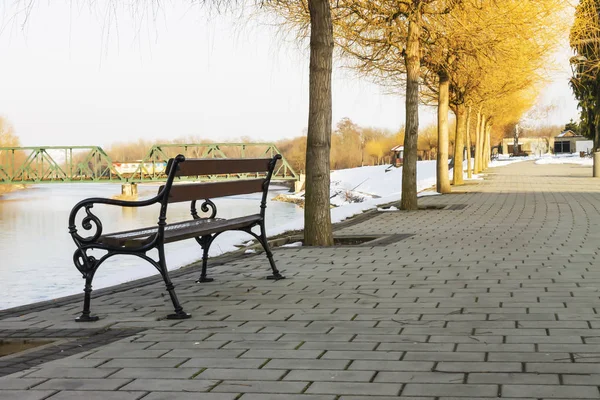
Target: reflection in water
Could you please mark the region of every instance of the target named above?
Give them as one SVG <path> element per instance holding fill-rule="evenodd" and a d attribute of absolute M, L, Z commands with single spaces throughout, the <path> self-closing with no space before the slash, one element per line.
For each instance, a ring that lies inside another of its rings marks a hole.
<path fill-rule="evenodd" d="M 80 200 L 90 197 L 110 197 L 121 192 L 119 184 L 61 184 L 36 186 L 0 197 L 0 309 L 54 298 L 70 294 L 81 293 L 84 283 L 72 260 L 75 246 L 68 232 L 68 218 L 71 208 Z M 155 225 L 158 218 L 158 205 L 141 208 L 130 208 L 96 205 L 93 212 L 100 217 L 106 233 Z M 100 267 L 94 282 L 95 289 L 154 274 L 155 270 L 151 265 L 135 257 L 117 256 L 109 260 Z M 260 194 L 215 199 L 219 217 L 228 218 L 259 212 Z M 172 269 L 200 259 L 202 251 L 193 239 L 166 245 L 168 266 Z M 293 204 L 276 202 L 270 202 L 267 208 L 267 229 L 290 219 L 301 218 L 303 211 Z M 211 254 L 232 249 L 232 245 L 252 238 L 242 232 L 228 232 L 217 239 L 211 249 Z M 189 219 L 189 203 L 169 204 L 168 222 Z M 140 200 L 156 195 L 156 186 L 139 186 Z M 273 191 L 270 197 L 276 196 L 280 191 Z"/>
<path fill-rule="evenodd" d="M 121 207 L 122 215 L 123 218 L 127 220 L 132 220 L 136 218 L 137 216 L 138 208 L 132 207 Z"/>

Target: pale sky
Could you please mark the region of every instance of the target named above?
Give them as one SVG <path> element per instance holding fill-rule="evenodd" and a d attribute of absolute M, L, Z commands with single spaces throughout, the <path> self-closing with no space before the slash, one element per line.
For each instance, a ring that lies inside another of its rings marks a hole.
<path fill-rule="evenodd" d="M 265 142 L 304 134 L 307 124 L 308 94 L 308 52 L 305 45 L 284 40 L 273 27 L 240 20 L 239 16 L 209 14 L 203 9 L 183 1 L 164 2 L 164 9 L 145 18 L 139 12 L 134 19 L 128 10 L 118 10 L 112 15 L 102 8 L 102 0 L 91 10 L 87 5 L 93 1 L 77 0 L 37 1 L 24 25 L 24 14 L 15 14 L 14 0 L 0 0 L 0 114 L 12 123 L 23 145 L 107 145 L 113 142 L 135 140 L 141 137 L 152 139 L 195 136 L 217 140 L 231 140 L 245 135 Z M 384 94 L 381 88 L 338 68 L 333 79 L 333 124 L 347 116 L 360 125 L 396 129 L 404 123 L 404 102 L 402 97 Z M 558 56 L 564 59 L 565 70 L 556 74 L 540 101 L 558 106 L 551 123 L 564 123 L 577 116 L 576 105 L 567 84 L 569 72 L 567 49 Z M 435 120 L 432 110 L 423 108 L 420 115 L 423 126 Z"/>

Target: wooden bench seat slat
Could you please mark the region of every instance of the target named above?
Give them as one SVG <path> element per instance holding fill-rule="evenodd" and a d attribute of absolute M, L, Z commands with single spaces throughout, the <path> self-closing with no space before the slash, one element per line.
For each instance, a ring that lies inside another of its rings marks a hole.
<path fill-rule="evenodd" d="M 222 232 L 226 230 L 237 229 L 252 225 L 261 219 L 260 214 L 228 219 L 215 218 L 211 219 L 198 219 L 169 224 L 165 226 L 165 243 L 168 243 L 218 232 Z M 124 247 L 137 247 L 142 246 L 150 242 L 158 231 L 158 227 L 154 227 L 113 233 L 100 237 L 98 242 L 113 246 Z"/>
<path fill-rule="evenodd" d="M 265 179 L 249 179 L 251 180 L 230 181 L 203 183 L 182 184 L 172 185 L 168 198 L 168 203 L 184 202 L 199 199 L 206 199 L 237 195 L 254 193 L 258 192 L 262 192 Z M 161 185 L 159 192 L 164 188 Z"/>
<path fill-rule="evenodd" d="M 111 233 L 100 237 L 98 241 L 105 244 L 115 246 L 125 246 L 128 241 L 138 246 L 148 243 L 152 238 L 151 236 L 158 232 L 158 226 L 154 227 L 149 227 L 125 231 Z M 180 222 L 169 224 L 165 226 L 165 233 L 171 230 L 175 230 L 191 226 L 195 226 L 212 222 L 218 220 L 222 220 L 222 218 L 216 218 L 212 219 L 199 219 Z M 141 240 L 140 238 L 144 239 L 146 240 Z"/>
<path fill-rule="evenodd" d="M 168 243 L 191 238 L 216 233 L 220 233 L 229 230 L 239 229 L 255 225 L 255 223 L 261 220 L 262 218 L 259 214 L 241 217 L 220 220 L 203 225 L 193 226 L 171 231 L 165 233 L 165 243 Z"/>
<path fill-rule="evenodd" d="M 228 174 L 251 173 L 261 173 L 265 174 L 269 169 L 269 164 L 272 158 L 261 158 L 257 159 L 188 159 L 183 163 L 179 164 L 175 175 L 178 177 L 183 176 L 196 176 L 209 175 Z"/>

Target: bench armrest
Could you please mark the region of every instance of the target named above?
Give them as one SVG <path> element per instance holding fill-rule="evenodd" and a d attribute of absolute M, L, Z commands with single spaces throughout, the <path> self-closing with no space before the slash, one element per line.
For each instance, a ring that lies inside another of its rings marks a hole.
<path fill-rule="evenodd" d="M 95 204 L 99 204 L 112 205 L 124 207 L 141 207 L 151 205 L 159 202 L 165 194 L 161 191 L 157 196 L 143 201 L 131 201 L 102 198 L 91 198 L 85 199 L 76 204 L 72 209 L 69 218 L 69 232 L 76 242 L 85 243 L 92 243 L 97 241 L 102 234 L 103 228 L 100 220 L 91 210 Z M 89 231 L 96 229 L 91 236 L 83 237 L 78 234 L 75 219 L 81 209 L 85 209 L 85 215 L 81 223 L 84 230 Z"/>

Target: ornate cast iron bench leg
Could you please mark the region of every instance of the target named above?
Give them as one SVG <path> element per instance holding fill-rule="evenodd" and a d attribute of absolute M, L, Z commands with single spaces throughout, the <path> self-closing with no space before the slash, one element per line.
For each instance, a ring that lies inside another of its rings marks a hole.
<path fill-rule="evenodd" d="M 187 319 L 191 317 L 191 315 L 183 311 L 183 308 L 180 303 L 175 292 L 173 283 L 170 279 L 167 268 L 164 250 L 164 246 L 159 244 L 158 248 L 159 256 L 159 262 L 157 266 L 160 273 L 162 277 L 171 300 L 173 304 L 175 313 L 167 315 L 167 319 Z"/>
<path fill-rule="evenodd" d="M 260 235 L 259 241 L 264 249 L 271 267 L 273 274 L 268 276 L 267 275 L 267 279 L 272 280 L 276 280 L 285 279 L 285 276 L 281 275 L 281 274 L 277 268 L 274 260 L 273 255 L 270 249 L 266 235 L 265 230 L 264 221 L 260 225 L 261 234 Z"/>
<path fill-rule="evenodd" d="M 92 316 L 90 310 L 91 296 L 92 288 L 93 272 L 92 275 L 85 278 L 86 280 L 84 291 L 84 303 L 83 310 L 81 315 L 74 320 L 77 322 L 94 322 L 99 320 L 99 316 Z"/>
<path fill-rule="evenodd" d="M 207 235 L 200 238 L 195 238 L 201 246 L 203 251 L 202 264 L 201 277 L 195 282 L 199 283 L 203 283 L 215 281 L 213 280 L 215 279 L 207 277 L 207 268 L 209 248 L 213 241 L 216 237 L 216 235 Z"/>
<path fill-rule="evenodd" d="M 83 278 L 85 279 L 84 294 L 84 302 L 82 314 L 74 320 L 77 322 L 94 322 L 99 320 L 99 316 L 92 316 L 90 309 L 91 303 L 92 281 L 100 262 L 93 257 L 86 254 L 86 250 L 79 248 L 74 252 L 73 260 L 76 267 L 82 274 Z"/>

